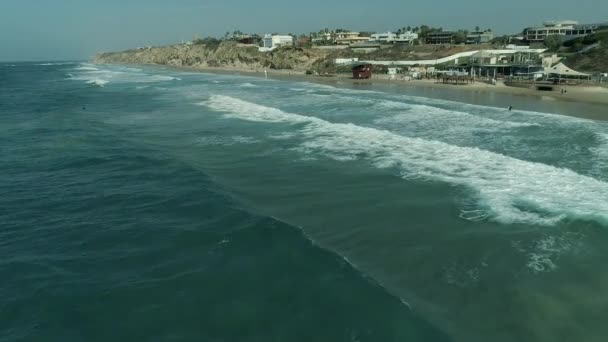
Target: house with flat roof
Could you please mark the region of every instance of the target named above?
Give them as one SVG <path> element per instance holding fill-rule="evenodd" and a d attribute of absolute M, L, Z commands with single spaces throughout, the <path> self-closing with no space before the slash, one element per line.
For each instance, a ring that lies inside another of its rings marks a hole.
<path fill-rule="evenodd" d="M 341 45 L 345 45 L 354 44 L 360 42 L 366 42 L 370 39 L 367 37 L 361 37 L 359 32 L 336 32 L 334 35 L 335 39 L 334 40 L 335 43 Z"/>
<path fill-rule="evenodd" d="M 486 44 L 491 42 L 494 38 L 494 34 L 491 32 L 472 32 L 466 35 L 466 44 Z"/>
<path fill-rule="evenodd" d="M 403 43 L 407 44 L 411 43 L 418 38 L 418 34 L 409 31 L 401 34 L 391 33 L 393 32 L 380 33 L 372 34 L 369 39 L 370 42 L 373 42 L 387 44 Z"/>
<path fill-rule="evenodd" d="M 531 43 L 542 43 L 549 36 L 554 35 L 558 35 L 562 36 L 564 40 L 570 40 L 592 34 L 600 30 L 608 29 L 608 22 L 593 24 L 579 24 L 577 21 L 565 20 L 563 21 L 550 21 L 543 23 L 543 27 L 531 27 L 523 29 L 523 33 L 525 40 Z"/>
<path fill-rule="evenodd" d="M 263 51 L 271 51 L 281 46 L 288 46 L 293 45 L 294 41 L 292 36 L 286 35 L 276 35 L 266 34 L 263 39 L 263 46 L 258 50 Z"/>
<path fill-rule="evenodd" d="M 450 31 L 443 31 L 439 32 L 427 33 L 426 43 L 431 45 L 452 44 L 454 36 L 454 32 Z"/>

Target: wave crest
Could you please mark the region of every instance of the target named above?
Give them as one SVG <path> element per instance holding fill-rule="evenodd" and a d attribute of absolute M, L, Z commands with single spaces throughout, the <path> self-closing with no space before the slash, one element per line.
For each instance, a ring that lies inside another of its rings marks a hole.
<path fill-rule="evenodd" d="M 215 95 L 203 104 L 217 111 L 224 112 L 226 117 L 258 122 L 296 124 L 305 140 L 298 149 L 304 153 L 314 153 L 338 160 L 366 159 L 379 168 L 396 167 L 405 179 L 422 178 L 427 180 L 443 182 L 468 188 L 476 198 L 481 215 L 464 215 L 469 219 L 481 219 L 487 214 L 487 218 L 504 224 L 521 223 L 544 225 L 553 225 L 565 219 L 579 219 L 596 221 L 604 224 L 608 224 L 608 183 L 569 170 L 540 163 L 525 161 L 477 148 L 456 146 L 437 141 L 401 136 L 391 132 L 352 124 L 332 123 L 315 117 L 291 113 L 226 96 Z"/>

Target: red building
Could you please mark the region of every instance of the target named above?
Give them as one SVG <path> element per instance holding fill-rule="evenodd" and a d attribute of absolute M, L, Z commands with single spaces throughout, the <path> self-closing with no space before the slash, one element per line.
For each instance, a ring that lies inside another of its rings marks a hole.
<path fill-rule="evenodd" d="M 372 74 L 372 65 L 368 63 L 357 63 L 352 66 L 353 78 L 356 79 L 367 79 L 371 78 Z"/>

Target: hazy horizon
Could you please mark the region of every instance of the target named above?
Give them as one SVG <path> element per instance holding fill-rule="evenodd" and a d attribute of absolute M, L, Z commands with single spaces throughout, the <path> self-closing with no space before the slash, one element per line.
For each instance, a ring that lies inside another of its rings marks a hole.
<path fill-rule="evenodd" d="M 463 0 L 458 3 L 437 4 L 428 2 L 407 4 L 394 0 L 386 0 L 374 2 L 355 0 L 330 3 L 318 0 L 294 3 L 271 0 L 260 0 L 254 3 L 241 0 L 226 0 L 222 2 L 183 0 L 170 2 L 158 0 L 133 0 L 126 4 L 117 0 L 98 1 L 86 0 L 58 0 L 53 3 L 37 0 L 3 0 L 0 4 L 0 40 L 4 43 L 0 55 L 0 61 L 40 61 L 89 59 L 97 52 L 121 50 L 140 46 L 169 44 L 192 39 L 196 33 L 201 36 L 223 36 L 225 32 L 237 30 L 254 33 L 275 32 L 300 34 L 327 28 L 344 28 L 360 31 L 389 31 L 400 27 L 425 25 L 454 29 L 490 28 L 498 34 L 519 33 L 524 27 L 538 25 L 547 20 L 577 20 L 582 23 L 608 21 L 608 2 L 599 3 L 595 0 L 582 0 L 575 2 L 562 0 L 529 2 L 521 0 L 513 0 L 508 3 L 489 4 L 479 0 Z"/>

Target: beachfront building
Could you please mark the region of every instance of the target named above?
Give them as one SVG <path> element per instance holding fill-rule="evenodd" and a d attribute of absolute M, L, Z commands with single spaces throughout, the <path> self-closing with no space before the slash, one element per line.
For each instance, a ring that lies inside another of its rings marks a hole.
<path fill-rule="evenodd" d="M 566 21 L 551 21 L 543 23 L 543 27 L 535 27 L 525 28 L 523 32 L 525 39 L 526 40 L 531 43 L 543 43 L 548 36 L 555 35 L 563 36 L 563 40 L 568 40 L 586 36 L 587 35 L 592 34 L 600 30 L 608 29 L 608 22 L 595 24 L 580 24 L 576 21 L 564 20 Z"/>
<path fill-rule="evenodd" d="M 450 31 L 442 31 L 440 32 L 436 32 L 428 33 L 426 40 L 426 43 L 432 45 L 452 44 L 453 42 L 454 36 L 454 32 Z"/>
<path fill-rule="evenodd" d="M 372 74 L 372 64 L 363 62 L 359 62 L 361 63 L 356 63 L 352 65 L 352 71 L 354 80 L 355 79 L 367 79 L 371 78 Z"/>
<path fill-rule="evenodd" d="M 485 31 L 487 32 L 472 32 L 466 35 L 466 44 L 487 44 L 491 42 L 494 38 L 494 34 L 491 32 Z"/>
<path fill-rule="evenodd" d="M 370 42 L 375 42 L 385 44 L 396 44 L 394 43 L 408 44 L 413 43 L 414 40 L 418 39 L 418 34 L 409 31 L 401 34 L 396 34 L 391 32 L 381 33 L 372 34 L 369 39 Z"/>
<path fill-rule="evenodd" d="M 273 35 L 267 34 L 264 36 L 263 43 L 263 48 L 268 51 L 277 48 L 281 46 L 288 46 L 293 45 L 293 37 L 288 35 Z"/>
<path fill-rule="evenodd" d="M 454 71 L 466 72 L 473 77 L 485 77 L 489 79 L 495 79 L 510 76 L 516 76 L 522 78 L 532 78 L 539 74 L 543 74 L 545 69 L 542 63 L 542 56 L 538 50 L 522 51 L 513 51 L 503 50 L 498 53 L 498 50 L 482 50 L 461 61 L 462 62 L 447 69 Z"/>

